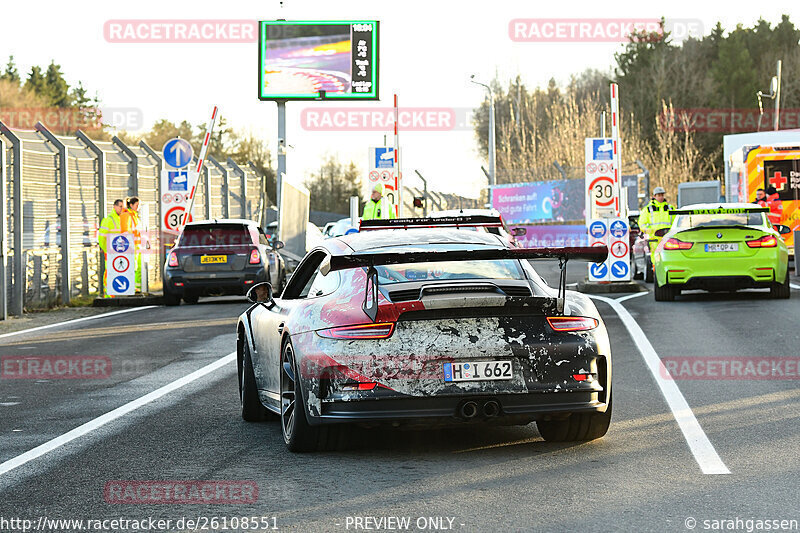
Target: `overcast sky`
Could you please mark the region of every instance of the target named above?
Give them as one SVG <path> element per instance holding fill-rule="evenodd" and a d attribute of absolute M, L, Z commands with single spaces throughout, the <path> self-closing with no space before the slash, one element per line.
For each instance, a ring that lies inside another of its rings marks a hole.
<path fill-rule="evenodd" d="M 107 42 L 103 33 L 104 22 L 113 19 L 380 19 L 380 102 L 343 104 L 291 102 L 287 105 L 287 138 L 291 148 L 287 163 L 289 174 L 301 178 L 317 167 L 324 153 L 338 154 L 343 161 L 354 160 L 366 171 L 367 147 L 382 144 L 383 135 L 376 132 L 315 133 L 301 128 L 300 115 L 304 108 L 326 106 L 389 106 L 396 92 L 402 107 L 450 107 L 464 110 L 478 106 L 486 91 L 468 81 L 470 73 L 485 82 L 497 75 L 504 81 L 520 73 L 528 85 L 544 85 L 553 76 L 560 84 L 587 68 L 609 70 L 622 44 L 589 42 L 568 43 L 513 42 L 509 35 L 509 22 L 514 19 L 572 18 L 626 18 L 700 21 L 706 35 L 719 19 L 727 30 L 740 23 L 750 26 L 760 17 L 777 24 L 783 11 L 800 24 L 800 3 L 785 4 L 781 9 L 754 2 L 728 2 L 722 10 L 717 3 L 673 0 L 656 6 L 638 1 L 598 2 L 488 2 L 480 4 L 453 1 L 407 0 L 402 2 L 352 1 L 279 1 L 170 2 L 147 0 L 119 3 L 86 0 L 78 4 L 66 2 L 4 2 L 0 54 L 16 56 L 20 72 L 27 73 L 32 65 L 59 62 L 71 85 L 80 80 L 99 95 L 104 107 L 140 108 L 145 130 L 160 118 L 204 124 L 214 103 L 235 129 L 250 129 L 268 140 L 274 155 L 277 141 L 277 104 L 257 100 L 257 43 L 144 44 Z M 432 189 L 475 196 L 486 183 L 471 127 L 449 132 L 400 132 L 404 173 L 410 186 L 418 185 L 412 170 L 419 169 L 428 179 Z"/>

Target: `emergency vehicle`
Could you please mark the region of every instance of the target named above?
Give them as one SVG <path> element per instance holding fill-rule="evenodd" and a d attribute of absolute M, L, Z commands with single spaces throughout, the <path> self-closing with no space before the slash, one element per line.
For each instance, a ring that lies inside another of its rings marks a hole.
<path fill-rule="evenodd" d="M 790 256 L 794 254 L 793 231 L 800 229 L 800 142 L 790 144 L 756 145 L 744 146 L 732 154 L 729 161 L 731 179 L 729 183 L 732 187 L 733 201 L 751 203 L 755 201 L 757 188 L 766 190 L 771 186 L 775 187 L 782 206 L 782 214 L 773 208 L 770 219 L 773 223 L 788 226 L 792 231 L 781 236 L 789 249 Z"/>

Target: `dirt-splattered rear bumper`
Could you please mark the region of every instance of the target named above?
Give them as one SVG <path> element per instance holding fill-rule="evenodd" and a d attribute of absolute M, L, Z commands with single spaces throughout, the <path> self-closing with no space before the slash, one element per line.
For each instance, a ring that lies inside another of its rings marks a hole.
<path fill-rule="evenodd" d="M 527 423 L 535 419 L 564 416 L 571 413 L 605 411 L 606 407 L 602 393 L 590 392 L 561 392 L 555 393 L 503 394 L 492 395 L 391 398 L 374 400 L 336 401 L 322 401 L 321 406 L 321 415 L 310 418 L 311 424 L 341 423 L 345 422 L 376 423 L 386 422 L 404 425 L 429 425 L 474 423 L 491 423 L 504 424 Z M 465 408 L 469 402 L 475 405 L 465 414 Z"/>

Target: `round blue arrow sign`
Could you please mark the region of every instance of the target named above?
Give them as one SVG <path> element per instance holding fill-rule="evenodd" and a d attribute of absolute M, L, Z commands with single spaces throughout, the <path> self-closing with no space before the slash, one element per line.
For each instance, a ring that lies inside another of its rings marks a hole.
<path fill-rule="evenodd" d="M 605 277 L 607 273 L 608 268 L 606 263 L 595 263 L 590 265 L 591 272 L 592 276 L 599 278 Z"/>
<path fill-rule="evenodd" d="M 623 278 L 627 276 L 628 272 L 628 265 L 623 261 L 617 261 L 612 264 L 611 269 L 612 276 L 616 278 Z"/>
<path fill-rule="evenodd" d="M 126 277 L 120 276 L 116 276 L 118 277 L 113 278 L 112 285 L 115 291 L 119 293 L 122 293 L 127 291 L 130 285 L 129 281 Z"/>
<path fill-rule="evenodd" d="M 182 168 L 187 166 L 190 162 L 193 155 L 193 151 L 190 143 L 183 139 L 175 138 L 166 142 L 163 148 L 162 153 L 164 160 L 168 166 L 175 168 Z"/>

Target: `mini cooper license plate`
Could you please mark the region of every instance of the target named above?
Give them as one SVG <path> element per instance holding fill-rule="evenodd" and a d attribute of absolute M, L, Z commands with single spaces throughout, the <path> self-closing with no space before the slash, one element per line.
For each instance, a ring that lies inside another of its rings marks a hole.
<path fill-rule="evenodd" d="M 201 261 L 200 259 L 201 264 L 225 263 L 227 262 L 227 255 L 205 255 L 201 257 Z"/>
<path fill-rule="evenodd" d="M 443 363 L 444 379 L 447 382 L 473 381 L 496 380 L 508 380 L 513 378 L 511 361 L 488 361 L 482 362 L 459 363 Z"/>
<path fill-rule="evenodd" d="M 711 243 L 705 245 L 705 252 L 721 252 L 738 251 L 738 243 Z"/>

